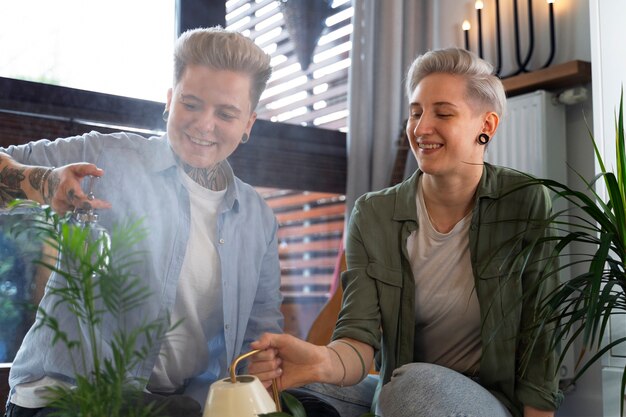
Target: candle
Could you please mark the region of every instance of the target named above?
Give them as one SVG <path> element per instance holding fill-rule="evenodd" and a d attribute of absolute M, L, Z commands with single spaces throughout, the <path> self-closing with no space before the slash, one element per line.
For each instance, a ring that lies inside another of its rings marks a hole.
<path fill-rule="evenodd" d="M 470 50 L 469 39 L 469 33 L 470 27 L 471 29 L 470 23 L 468 20 L 464 20 L 462 24 L 462 28 L 464 33 L 465 49 L 469 51 Z"/>
<path fill-rule="evenodd" d="M 496 27 L 496 43 L 497 41 L 496 49 L 496 56 L 497 62 L 495 72 L 499 77 L 502 67 L 502 57 L 501 34 L 500 10 L 499 0 L 495 0 Z"/>
<path fill-rule="evenodd" d="M 482 1 L 481 0 L 477 0 L 475 3 L 475 7 L 477 11 L 478 36 L 478 53 L 479 57 L 483 58 L 483 54 L 482 31 L 482 10 L 484 6 Z"/>
<path fill-rule="evenodd" d="M 549 18 L 550 40 L 550 54 L 548 59 L 542 68 L 544 68 L 550 65 L 554 57 L 555 51 L 555 35 L 554 0 L 547 0 L 548 5 L 549 9 Z"/>

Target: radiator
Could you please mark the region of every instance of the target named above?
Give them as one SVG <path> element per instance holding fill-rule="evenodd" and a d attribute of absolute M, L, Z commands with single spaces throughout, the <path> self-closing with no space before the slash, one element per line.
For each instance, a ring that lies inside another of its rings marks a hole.
<path fill-rule="evenodd" d="M 488 146 L 485 158 L 487 162 L 512 168 L 543 178 L 550 178 L 563 183 L 567 183 L 566 142 L 566 124 L 565 105 L 553 102 L 552 95 L 544 90 L 539 90 L 528 94 L 512 97 L 507 100 L 507 114 L 501 121 L 495 136 Z M 561 380 L 573 379 L 575 366 L 574 353 L 570 350 L 564 359 L 560 371 Z M 565 203 L 561 201 L 556 204 L 555 210 L 563 209 Z M 568 274 L 564 272 L 560 275 L 562 280 L 568 279 Z"/>
<path fill-rule="evenodd" d="M 501 121 L 496 134 L 488 146 L 485 161 L 495 164 L 510 167 L 543 178 L 549 178 L 563 182 L 567 181 L 566 148 L 566 130 L 565 107 L 559 103 L 553 104 L 552 95 L 543 90 L 539 90 L 528 94 L 512 97 L 507 100 L 507 113 Z"/>

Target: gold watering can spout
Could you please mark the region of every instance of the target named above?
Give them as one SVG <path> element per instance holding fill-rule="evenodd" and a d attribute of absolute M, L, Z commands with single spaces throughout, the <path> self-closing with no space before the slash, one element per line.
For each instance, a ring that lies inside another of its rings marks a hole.
<path fill-rule="evenodd" d="M 237 382 L 236 372 L 237 366 L 241 360 L 243 360 L 262 351 L 257 349 L 241 355 L 233 360 L 229 368 L 230 378 L 232 384 Z M 278 384 L 276 379 L 272 379 L 272 391 L 273 399 L 276 405 L 277 411 L 282 411 L 281 406 L 280 397 L 278 389 Z"/>

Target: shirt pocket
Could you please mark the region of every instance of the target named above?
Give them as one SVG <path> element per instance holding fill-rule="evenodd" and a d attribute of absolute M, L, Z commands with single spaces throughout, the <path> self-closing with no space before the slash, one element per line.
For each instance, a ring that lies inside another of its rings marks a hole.
<path fill-rule="evenodd" d="M 511 279 L 515 279 L 519 277 L 520 270 L 519 266 L 522 260 L 513 255 L 508 256 L 506 255 L 498 255 L 484 260 L 478 263 L 476 270 L 479 279 L 487 280 L 498 279 L 505 281 Z"/>

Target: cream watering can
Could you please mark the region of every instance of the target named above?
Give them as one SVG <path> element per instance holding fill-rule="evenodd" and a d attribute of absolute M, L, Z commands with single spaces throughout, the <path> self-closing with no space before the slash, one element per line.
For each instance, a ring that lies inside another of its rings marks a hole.
<path fill-rule="evenodd" d="M 229 367 L 230 377 L 214 382 L 210 387 L 204 410 L 203 417 L 256 417 L 260 414 L 281 411 L 280 400 L 276 380 L 272 381 L 273 400 L 257 376 L 247 375 L 236 376 L 236 365 L 242 360 L 260 352 L 260 350 L 254 350 L 236 358 Z"/>

